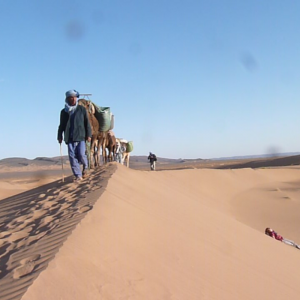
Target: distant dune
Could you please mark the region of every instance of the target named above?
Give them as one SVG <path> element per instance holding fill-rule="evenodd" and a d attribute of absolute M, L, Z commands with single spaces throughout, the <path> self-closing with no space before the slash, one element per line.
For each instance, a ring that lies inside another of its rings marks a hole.
<path fill-rule="evenodd" d="M 51 158 L 45 157 L 39 157 L 34 159 L 30 159 L 17 157 L 12 157 L 14 158 L 7 158 L 0 160 L 0 171 L 2 170 L 1 169 L 9 167 L 9 168 L 32 167 L 44 167 L 57 166 L 61 166 L 61 157 L 55 157 Z M 65 164 L 69 164 L 69 161 L 67 156 L 63 156 L 63 163 Z"/>
<path fill-rule="evenodd" d="M 275 156 L 267 157 L 256 157 L 252 158 L 251 156 L 228 159 L 230 158 L 223 159 L 203 159 L 199 158 L 193 159 L 173 159 L 158 157 L 157 166 L 157 170 L 193 168 L 243 168 L 248 167 L 255 168 L 277 166 L 300 165 L 300 155 L 286 155 L 288 156 L 273 157 Z M 4 172 L 11 172 L 32 171 L 37 168 L 40 170 L 57 170 L 61 169 L 61 163 L 62 165 L 61 157 L 54 157 L 50 158 L 44 157 L 41 157 L 30 160 L 25 158 L 8 158 L 0 160 L 0 174 Z M 145 170 L 149 169 L 149 164 L 147 156 L 133 156 L 130 157 L 130 168 L 135 169 Z M 68 156 L 63 156 L 63 162 L 64 166 L 68 171 L 69 165 Z"/>
<path fill-rule="evenodd" d="M 269 167 L 290 166 L 299 165 L 300 163 L 300 155 L 296 155 L 298 156 L 293 156 L 274 158 L 270 158 L 266 159 L 264 158 L 253 160 L 235 161 L 233 164 L 230 160 L 226 165 L 215 167 L 221 169 L 226 169 L 231 168 L 229 169 L 244 168 L 256 168 Z"/>

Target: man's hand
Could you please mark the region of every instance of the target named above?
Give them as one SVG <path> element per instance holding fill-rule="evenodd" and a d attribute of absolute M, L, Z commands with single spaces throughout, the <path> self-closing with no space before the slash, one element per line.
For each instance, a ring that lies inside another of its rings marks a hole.
<path fill-rule="evenodd" d="M 62 139 L 58 139 L 59 144 L 63 143 L 62 142 Z"/>
<path fill-rule="evenodd" d="M 87 139 L 87 142 L 91 142 L 91 137 L 87 137 L 86 141 Z"/>

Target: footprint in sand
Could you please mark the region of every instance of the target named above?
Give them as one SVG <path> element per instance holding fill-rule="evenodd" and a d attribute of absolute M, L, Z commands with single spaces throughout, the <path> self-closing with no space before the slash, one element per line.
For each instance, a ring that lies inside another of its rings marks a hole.
<path fill-rule="evenodd" d="M 6 245 L 3 245 L 3 249 L 1 249 L 0 258 L 4 257 L 9 253 L 17 248 L 17 244 L 15 243 L 6 243 Z"/>
<path fill-rule="evenodd" d="M 92 209 L 92 207 L 88 205 L 84 205 L 86 206 L 83 206 L 79 208 L 78 207 L 78 212 L 83 213 L 84 213 Z"/>
<path fill-rule="evenodd" d="M 18 279 L 25 276 L 29 274 L 34 270 L 36 263 L 37 260 L 40 259 L 41 255 L 37 254 L 39 255 L 34 255 L 30 257 L 24 259 L 20 261 L 21 266 L 17 268 L 13 271 L 13 277 L 14 279 Z"/>
<path fill-rule="evenodd" d="M 35 218 L 33 218 L 33 215 L 25 215 L 17 218 L 9 223 L 8 223 L 6 227 L 10 229 L 10 233 L 18 232 L 22 230 L 27 226 L 34 221 L 35 221 Z"/>
<path fill-rule="evenodd" d="M 27 220 L 25 219 L 28 219 L 28 215 L 22 215 L 15 220 L 16 221 L 19 223 L 23 223 Z"/>
<path fill-rule="evenodd" d="M 98 189 L 99 189 L 99 188 L 95 186 L 91 186 L 89 189 L 89 191 L 94 191 Z"/>
<path fill-rule="evenodd" d="M 41 220 L 40 225 L 43 226 L 50 223 L 52 220 L 53 222 L 53 216 L 47 216 Z"/>
<path fill-rule="evenodd" d="M 0 239 L 3 239 L 11 235 L 11 232 L 9 231 L 4 231 L 0 233 Z"/>
<path fill-rule="evenodd" d="M 60 211 L 66 210 L 72 206 L 72 203 L 67 202 L 67 203 L 62 204 L 60 208 Z"/>
<path fill-rule="evenodd" d="M 44 201 L 40 204 L 42 204 L 42 207 L 47 209 L 52 207 L 55 206 L 59 205 L 57 201 L 55 200 L 56 201 L 52 201 L 46 200 L 48 201 Z"/>
<path fill-rule="evenodd" d="M 75 194 L 74 196 L 70 196 L 65 199 L 66 202 L 74 202 L 76 199 L 77 198 Z"/>
<path fill-rule="evenodd" d="M 33 211 L 32 220 L 36 220 L 40 218 L 46 214 L 47 214 L 47 210 L 43 209 L 36 209 L 34 210 Z"/>
<path fill-rule="evenodd" d="M 35 204 L 42 204 L 46 202 L 50 201 L 56 198 L 56 197 L 51 195 L 46 197 L 41 197 L 44 198 L 40 200 Z M 43 194 L 41 195 L 45 195 L 45 196 L 47 195 Z M 40 198 L 39 196 L 38 198 Z"/>
<path fill-rule="evenodd" d="M 57 222 L 53 221 L 53 222 L 48 223 L 40 226 L 36 229 L 34 233 L 33 233 L 25 239 L 20 241 L 17 243 L 17 247 L 19 248 L 23 246 L 29 245 L 37 242 L 52 231 L 54 229 L 57 227 Z"/>
<path fill-rule="evenodd" d="M 62 205 L 58 204 L 53 206 L 49 208 L 48 207 L 49 213 L 52 213 L 52 211 L 60 210 L 60 206 Z"/>
<path fill-rule="evenodd" d="M 2 251 L 1 247 L 7 242 L 5 240 L 1 240 L 0 238 L 0 258 L 1 256 L 1 249 Z"/>
<path fill-rule="evenodd" d="M 56 192 L 57 196 L 56 194 L 56 199 L 61 199 L 65 197 L 67 194 L 68 196 L 68 192 L 62 191 L 61 192 L 60 190 Z"/>
<path fill-rule="evenodd" d="M 36 240 L 40 239 L 41 236 L 43 235 L 43 236 L 47 234 L 52 230 L 57 227 L 58 222 L 59 224 L 59 219 L 54 219 L 55 217 L 55 215 L 51 215 L 53 216 L 47 216 L 41 220 L 40 224 L 39 225 L 35 231 L 35 234 Z"/>
<path fill-rule="evenodd" d="M 11 243 L 25 238 L 29 236 L 31 231 L 32 231 L 32 227 L 28 227 L 24 228 L 24 229 L 20 231 L 14 232 L 8 237 L 7 241 L 11 242 Z"/>

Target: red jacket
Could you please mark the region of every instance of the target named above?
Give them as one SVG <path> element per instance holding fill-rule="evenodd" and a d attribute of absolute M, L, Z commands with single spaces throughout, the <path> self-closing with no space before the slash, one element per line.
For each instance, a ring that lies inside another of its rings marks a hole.
<path fill-rule="evenodd" d="M 273 238 L 274 238 L 281 241 L 283 240 L 283 237 L 275 232 L 273 231 L 270 236 Z"/>

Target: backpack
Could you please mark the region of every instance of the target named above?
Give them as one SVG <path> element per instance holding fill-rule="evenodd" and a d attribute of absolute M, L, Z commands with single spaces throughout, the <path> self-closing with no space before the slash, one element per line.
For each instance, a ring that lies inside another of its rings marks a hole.
<path fill-rule="evenodd" d="M 151 154 L 150 156 L 150 160 L 157 161 L 156 155 L 155 154 Z"/>

